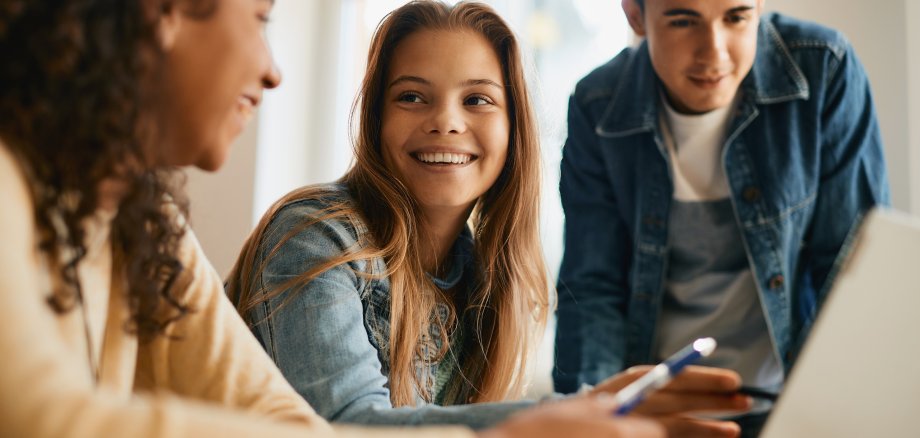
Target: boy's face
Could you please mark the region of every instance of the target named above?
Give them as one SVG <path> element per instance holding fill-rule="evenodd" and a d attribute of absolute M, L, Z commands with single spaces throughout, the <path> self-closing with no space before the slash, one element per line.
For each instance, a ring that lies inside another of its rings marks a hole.
<path fill-rule="evenodd" d="M 741 83 L 752 67 L 756 55 L 758 23 L 764 0 L 645 0 L 644 12 L 634 0 L 623 0 L 623 7 L 635 32 L 647 39 L 653 67 L 664 84 L 669 103 L 681 113 L 703 113 L 731 104 Z"/>

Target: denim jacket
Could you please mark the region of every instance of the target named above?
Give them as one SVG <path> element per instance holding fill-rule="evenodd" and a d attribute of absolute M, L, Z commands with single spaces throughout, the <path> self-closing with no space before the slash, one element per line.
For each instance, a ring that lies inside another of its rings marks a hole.
<path fill-rule="evenodd" d="M 728 180 L 732 205 L 777 354 L 788 372 L 826 294 L 838 252 L 863 213 L 872 206 L 890 202 L 881 139 L 866 75 L 848 42 L 836 31 L 776 14 L 768 14 L 759 23 L 756 58 L 752 70 L 741 83 L 739 104 L 732 115 L 722 152 L 722 163 Z M 560 189 L 565 216 L 565 250 L 558 281 L 559 300 L 554 381 L 557 392 L 572 392 L 582 385 L 595 383 L 627 367 L 652 361 L 653 341 L 667 274 L 669 210 L 673 189 L 668 157 L 659 128 L 660 82 L 652 68 L 647 43 L 626 50 L 581 80 L 570 99 L 567 139 L 563 150 Z"/>
<path fill-rule="evenodd" d="M 253 332 L 295 389 L 327 420 L 347 423 L 393 425 L 458 424 L 478 428 L 491 426 L 515 412 L 533 404 L 529 402 L 478 404 L 444 407 L 426 403 L 418 396 L 417 407 L 394 408 L 390 402 L 389 381 L 389 352 L 390 304 L 389 279 L 379 276 L 387 269 L 382 259 L 355 261 L 330 269 L 305 286 L 288 290 L 256 307 L 250 316 L 255 323 Z M 294 201 L 284 206 L 269 223 L 253 269 L 258 269 L 268 255 L 288 233 L 297 232 L 269 260 L 263 272 L 255 278 L 255 290 L 271 290 L 316 265 L 338 256 L 359 243 L 366 228 L 363 224 L 343 219 L 328 219 L 299 230 L 298 226 L 323 215 L 322 210 L 337 201 L 352 201 L 343 185 L 327 185 L 328 196 L 321 200 L 309 199 Z M 472 239 L 468 231 L 461 235 L 454 247 L 452 270 L 445 279 L 433 279 L 444 288 L 457 283 L 460 277 L 470 266 Z M 417 370 L 421 379 L 433 390 L 440 362 L 436 363 L 421 362 Z M 438 348 L 437 343 L 427 344 L 423 340 L 422 348 Z M 436 332 L 422 339 L 437 339 Z"/>

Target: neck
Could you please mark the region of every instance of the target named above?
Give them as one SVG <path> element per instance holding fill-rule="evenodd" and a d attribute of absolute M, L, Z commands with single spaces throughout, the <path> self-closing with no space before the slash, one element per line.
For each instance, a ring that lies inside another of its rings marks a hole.
<path fill-rule="evenodd" d="M 443 275 L 449 267 L 446 263 L 450 250 L 463 228 L 472 210 L 472 205 L 468 207 L 426 208 L 423 212 L 423 229 L 420 252 L 423 267 L 426 271 L 435 275 Z"/>

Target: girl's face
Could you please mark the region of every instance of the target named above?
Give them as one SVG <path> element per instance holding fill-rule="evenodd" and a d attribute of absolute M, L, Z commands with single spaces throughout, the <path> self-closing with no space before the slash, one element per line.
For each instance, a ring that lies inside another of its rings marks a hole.
<path fill-rule="evenodd" d="M 429 211 L 441 210 L 446 212 L 467 210 L 493 185 L 501 172 L 506 160 L 510 135 L 510 125 L 501 65 L 497 55 L 487 40 L 481 35 L 472 31 L 421 30 L 409 35 L 395 48 L 385 83 L 381 138 L 383 155 L 386 165 L 405 184 L 422 207 Z"/>
<path fill-rule="evenodd" d="M 166 137 L 162 148 L 154 153 L 156 161 L 162 165 L 193 165 L 206 170 L 215 170 L 224 162 L 230 145 L 241 132 L 259 103 L 264 89 L 276 87 L 280 81 L 280 74 L 276 68 L 265 38 L 264 28 L 274 0 L 219 0 L 214 14 L 202 19 L 188 17 L 177 7 L 165 14 L 161 21 L 160 32 L 166 54 L 164 78 L 165 83 L 163 121 Z"/>

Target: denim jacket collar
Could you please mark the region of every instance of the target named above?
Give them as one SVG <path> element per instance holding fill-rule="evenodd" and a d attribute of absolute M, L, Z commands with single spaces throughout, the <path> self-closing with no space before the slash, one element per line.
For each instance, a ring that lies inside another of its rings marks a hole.
<path fill-rule="evenodd" d="M 457 285 L 463 277 L 465 271 L 469 270 L 473 255 L 473 241 L 472 234 L 469 227 L 464 227 L 450 250 L 451 260 L 451 264 L 449 272 L 442 278 L 438 278 L 430 274 L 428 275 L 437 287 L 443 290 L 449 289 Z"/>
<path fill-rule="evenodd" d="M 596 132 L 600 137 L 613 138 L 622 137 L 641 132 L 657 130 L 660 81 L 652 66 L 647 41 L 643 41 L 630 59 L 625 71 L 633 75 L 632 80 L 620 80 L 608 106 L 596 127 Z M 796 99 L 808 99 L 810 92 L 806 78 L 794 60 L 773 24 L 765 17 L 760 20 L 756 57 L 751 71 L 740 84 L 746 100 L 762 105 L 783 102 Z M 619 104 L 620 100 L 630 104 Z"/>

